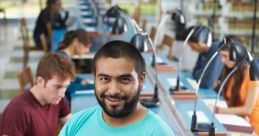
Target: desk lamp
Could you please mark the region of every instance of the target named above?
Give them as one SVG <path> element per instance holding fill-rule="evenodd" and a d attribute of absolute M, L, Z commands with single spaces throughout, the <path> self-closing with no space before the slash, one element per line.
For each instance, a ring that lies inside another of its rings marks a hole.
<path fill-rule="evenodd" d="M 111 34 L 121 34 L 127 31 L 127 26 L 126 22 L 124 18 L 120 16 L 117 16 L 115 21 L 112 26 L 112 29 Z"/>
<path fill-rule="evenodd" d="M 198 42 L 196 43 L 200 42 L 204 43 L 209 47 L 211 46 L 212 38 L 212 36 L 209 28 L 205 26 L 201 25 L 195 25 L 197 26 L 192 26 L 187 29 L 186 28 L 185 35 L 187 35 L 185 39 L 183 47 L 184 45 L 185 47 L 188 41 Z M 178 71 L 177 82 L 175 88 L 172 88 L 172 86 L 169 90 L 172 95 L 174 92 L 175 91 L 185 90 L 186 89 L 185 87 L 181 87 L 180 84 L 181 75 L 180 72 L 181 68 L 181 64 L 182 52 L 179 57 L 178 67 Z"/>
<path fill-rule="evenodd" d="M 192 132 L 209 132 L 209 136 L 213 136 L 215 135 L 214 118 L 214 113 L 215 115 L 217 101 L 222 90 L 226 82 L 231 76 L 239 67 L 240 65 L 244 63 L 248 63 L 252 62 L 253 58 L 250 52 L 239 42 L 230 40 L 225 40 L 230 38 L 225 38 L 224 41 L 223 45 L 221 45 L 221 48 L 225 46 L 228 46 L 230 49 L 230 60 L 235 61 L 237 65 L 233 68 L 223 81 L 221 85 L 218 93 L 216 99 L 214 107 L 214 111 L 211 118 L 211 124 L 196 124 L 196 117 L 195 116 L 195 122 L 193 117 L 191 127 Z M 194 122 L 195 124 L 193 124 Z"/>
<path fill-rule="evenodd" d="M 148 51 L 148 47 L 152 47 L 153 51 L 153 58 L 152 62 L 154 62 L 154 65 L 157 65 L 156 64 L 156 55 L 154 46 L 150 38 L 147 33 L 141 32 L 137 32 L 133 37 L 130 42 L 131 43 L 136 46 L 136 47 L 140 52 L 144 52 Z M 160 104 L 158 96 L 158 73 L 155 69 L 155 79 L 154 96 L 152 98 L 148 99 L 142 99 L 140 100 L 141 104 L 148 108 L 155 107 L 159 106 Z"/>
<path fill-rule="evenodd" d="M 174 30 L 176 34 L 175 36 L 176 40 L 182 40 L 186 39 L 184 37 L 184 31 L 186 28 L 186 20 L 184 15 L 181 10 L 175 10 L 172 14 L 171 18 L 174 24 L 175 28 L 174 29 L 176 30 Z"/>

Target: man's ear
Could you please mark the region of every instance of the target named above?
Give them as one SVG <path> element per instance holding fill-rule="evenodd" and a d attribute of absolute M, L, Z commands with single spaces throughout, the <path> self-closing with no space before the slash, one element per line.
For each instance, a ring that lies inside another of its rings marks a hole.
<path fill-rule="evenodd" d="M 142 89 L 144 84 L 146 73 L 147 72 L 144 72 L 140 75 L 139 80 L 139 82 L 141 86 Z"/>
<path fill-rule="evenodd" d="M 35 80 L 36 85 L 41 86 L 39 87 L 44 87 L 45 85 L 45 79 L 39 76 L 37 77 L 36 78 L 36 82 Z"/>

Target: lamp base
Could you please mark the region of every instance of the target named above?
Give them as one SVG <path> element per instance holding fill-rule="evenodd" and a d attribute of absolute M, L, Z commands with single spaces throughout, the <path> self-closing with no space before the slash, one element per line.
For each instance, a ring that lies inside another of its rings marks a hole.
<path fill-rule="evenodd" d="M 160 105 L 159 99 L 157 98 L 150 98 L 148 99 L 140 99 L 140 103 L 144 106 L 148 108 L 157 107 Z"/>
<path fill-rule="evenodd" d="M 212 124 L 203 123 L 199 123 L 201 124 L 197 124 L 196 128 L 192 128 L 191 130 L 193 133 L 208 132 L 208 136 L 215 136 L 215 130 L 213 122 Z"/>
<path fill-rule="evenodd" d="M 170 94 L 174 94 L 174 92 L 183 91 L 187 90 L 187 88 L 183 86 L 180 87 L 180 88 L 176 86 L 177 87 L 172 88 L 174 87 L 170 87 L 169 90 Z M 179 91 L 179 89 L 180 89 L 180 90 Z"/>

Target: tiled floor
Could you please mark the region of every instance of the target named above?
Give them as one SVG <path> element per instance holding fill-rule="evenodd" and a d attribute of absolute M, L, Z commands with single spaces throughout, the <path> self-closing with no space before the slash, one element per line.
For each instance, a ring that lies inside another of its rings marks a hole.
<path fill-rule="evenodd" d="M 9 100 L 19 94 L 19 85 L 16 76 L 22 69 L 22 56 L 23 58 L 22 42 L 19 36 L 19 26 L 17 18 L 12 20 L 8 20 L 8 22 L 7 26 L 4 26 L 1 22 L 0 31 L 0 59 L 0 108 L 0 112 L 2 112 Z M 42 55 L 42 53 L 38 52 L 31 52 L 30 55 L 29 66 L 32 68 L 33 74 L 36 69 L 37 63 L 39 59 Z M 30 28 L 34 24 L 29 24 Z M 27 21 L 30 22 L 34 22 L 32 21 Z"/>

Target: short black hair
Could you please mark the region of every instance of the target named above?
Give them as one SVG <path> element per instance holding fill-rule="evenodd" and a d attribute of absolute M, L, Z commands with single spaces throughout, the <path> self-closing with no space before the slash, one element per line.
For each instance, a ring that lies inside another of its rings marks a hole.
<path fill-rule="evenodd" d="M 93 62 L 93 70 L 94 76 L 96 73 L 96 64 L 98 60 L 99 59 L 103 57 L 109 58 L 107 57 L 116 58 L 126 58 L 132 61 L 135 65 L 135 70 L 137 73 L 139 78 L 144 71 L 145 73 L 145 62 L 143 57 L 136 47 L 128 42 L 117 40 L 106 43 L 106 44 L 101 48 L 98 50 L 94 57 Z"/>
<path fill-rule="evenodd" d="M 194 31 L 189 40 L 189 41 L 196 42 L 196 43 L 201 42 L 207 44 L 209 39 L 209 35 L 211 34 L 210 28 L 206 26 L 200 25 L 194 25 L 196 26 L 191 26 L 185 30 L 184 35 L 184 40 L 187 37 L 190 32 L 194 29 Z"/>

